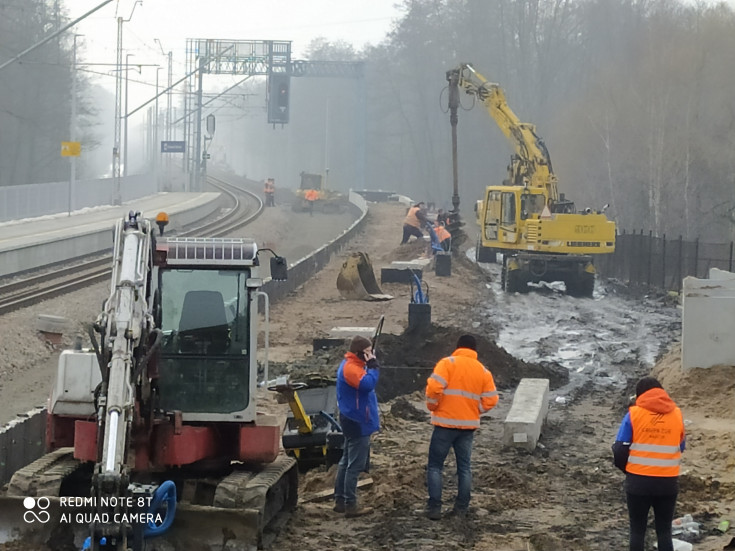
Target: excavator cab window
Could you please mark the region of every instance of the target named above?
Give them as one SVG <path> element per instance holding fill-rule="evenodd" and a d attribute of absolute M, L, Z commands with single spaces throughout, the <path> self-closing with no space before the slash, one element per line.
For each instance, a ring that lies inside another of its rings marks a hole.
<path fill-rule="evenodd" d="M 541 194 L 523 193 L 521 196 L 521 219 L 524 220 L 530 218 L 535 214 L 539 215 L 541 214 L 546 203 L 545 196 Z"/>
<path fill-rule="evenodd" d="M 164 335 L 159 362 L 159 377 L 158 382 L 162 409 L 188 412 L 227 413 L 246 409 L 249 399 L 249 297 L 246 282 L 248 274 L 234 270 L 210 270 L 173 269 L 160 272 L 159 287 L 161 299 L 160 327 Z"/>
<path fill-rule="evenodd" d="M 501 222 L 503 226 L 516 226 L 516 197 L 514 192 L 503 192 L 501 200 Z"/>

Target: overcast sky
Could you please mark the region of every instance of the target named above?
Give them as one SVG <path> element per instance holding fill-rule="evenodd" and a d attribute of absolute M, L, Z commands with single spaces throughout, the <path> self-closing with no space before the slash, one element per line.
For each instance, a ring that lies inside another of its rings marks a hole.
<path fill-rule="evenodd" d="M 322 36 L 331 41 L 342 40 L 352 43 L 358 50 L 368 43 L 378 44 L 391 29 L 392 22 L 401 15 L 393 0 L 144 0 L 136 6 L 134 0 L 115 0 L 74 26 L 74 32 L 81 34 L 86 45 L 82 58 L 84 62 L 115 63 L 116 57 L 117 16 L 130 20 L 123 25 L 123 54 L 131 53 L 130 63 L 167 64 L 155 39 L 159 39 L 165 52 L 173 51 L 174 75 L 183 75 L 185 65 L 185 47 L 187 38 L 211 38 L 245 40 L 291 40 L 294 59 L 302 58 L 305 49 L 313 38 Z M 75 19 L 101 3 L 101 0 L 66 0 L 66 5 L 71 19 Z M 155 68 L 143 68 L 139 79 L 155 83 Z M 114 78 L 108 77 L 101 80 L 114 90 Z M 110 67 L 100 66 L 89 70 L 108 72 Z"/>

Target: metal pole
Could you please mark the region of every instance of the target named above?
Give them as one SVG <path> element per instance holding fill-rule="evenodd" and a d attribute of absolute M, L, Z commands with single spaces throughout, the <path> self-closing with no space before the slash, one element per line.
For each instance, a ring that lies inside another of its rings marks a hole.
<path fill-rule="evenodd" d="M 450 114 L 450 119 L 452 143 L 452 166 L 453 188 L 452 205 L 455 212 L 459 212 L 459 207 L 460 201 L 458 191 L 457 129 L 458 119 L 459 95 L 458 85 L 459 75 L 455 70 L 446 75 L 449 82 L 448 91 L 449 95 L 448 99 L 448 103 Z"/>
<path fill-rule="evenodd" d="M 159 169 L 160 171 L 160 159 L 161 155 L 160 150 L 160 146 L 158 138 L 159 114 L 158 95 L 159 97 L 159 71 L 162 67 L 158 67 L 156 71 L 156 94 L 155 109 L 155 123 L 153 133 L 153 145 L 152 152 L 155 165 L 156 187 L 157 191 L 161 191 L 160 178 Z"/>
<path fill-rule="evenodd" d="M 204 58 L 199 57 L 198 81 L 197 98 L 197 104 L 196 108 L 197 112 L 196 125 L 195 146 L 196 144 L 194 165 L 195 167 L 194 182 L 196 188 L 190 191 L 200 192 L 202 190 L 201 173 L 202 150 L 201 147 L 201 127 L 203 86 L 202 82 L 203 78 Z"/>
<path fill-rule="evenodd" d="M 115 123 L 113 153 L 113 191 L 112 202 L 115 206 L 121 204 L 120 160 L 120 148 L 121 138 L 120 134 L 121 118 L 122 67 L 122 32 L 123 18 L 118 16 L 117 47 L 117 61 L 116 84 L 115 109 Z"/>
<path fill-rule="evenodd" d="M 123 166 L 123 176 L 127 176 L 128 170 L 128 98 L 128 87 L 129 57 L 135 54 L 126 53 L 125 70 L 125 110 L 124 127 Z"/>
<path fill-rule="evenodd" d="M 72 66 L 71 83 L 71 106 L 70 129 L 70 141 L 75 142 L 76 140 L 76 60 L 77 34 L 75 34 L 73 38 Z M 68 204 L 68 215 L 70 215 L 74 205 L 73 197 L 75 188 L 76 156 L 70 157 L 70 178 Z"/>

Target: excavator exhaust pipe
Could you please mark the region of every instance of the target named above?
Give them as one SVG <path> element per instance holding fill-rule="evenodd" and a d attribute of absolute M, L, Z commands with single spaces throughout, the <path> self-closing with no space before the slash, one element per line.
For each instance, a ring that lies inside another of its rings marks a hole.
<path fill-rule="evenodd" d="M 379 286 L 375 278 L 372 265 L 368 255 L 362 252 L 352 253 L 344 262 L 337 279 L 337 287 L 341 295 L 348 300 L 359 300 L 374 301 L 389 300 L 393 297 L 384 293 Z"/>

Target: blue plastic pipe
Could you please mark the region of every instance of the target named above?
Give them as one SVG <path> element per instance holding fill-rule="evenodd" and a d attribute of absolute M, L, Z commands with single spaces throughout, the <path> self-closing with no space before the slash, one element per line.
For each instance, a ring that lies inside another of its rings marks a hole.
<path fill-rule="evenodd" d="M 158 487 L 154 493 L 149 512 L 155 515 L 165 501 L 166 504 L 166 515 L 162 524 L 157 526 L 152 520 L 148 522 L 144 532 L 144 537 L 155 537 L 164 534 L 171 526 L 174 520 L 177 499 L 176 488 L 175 484 L 171 481 L 167 480 Z"/>

